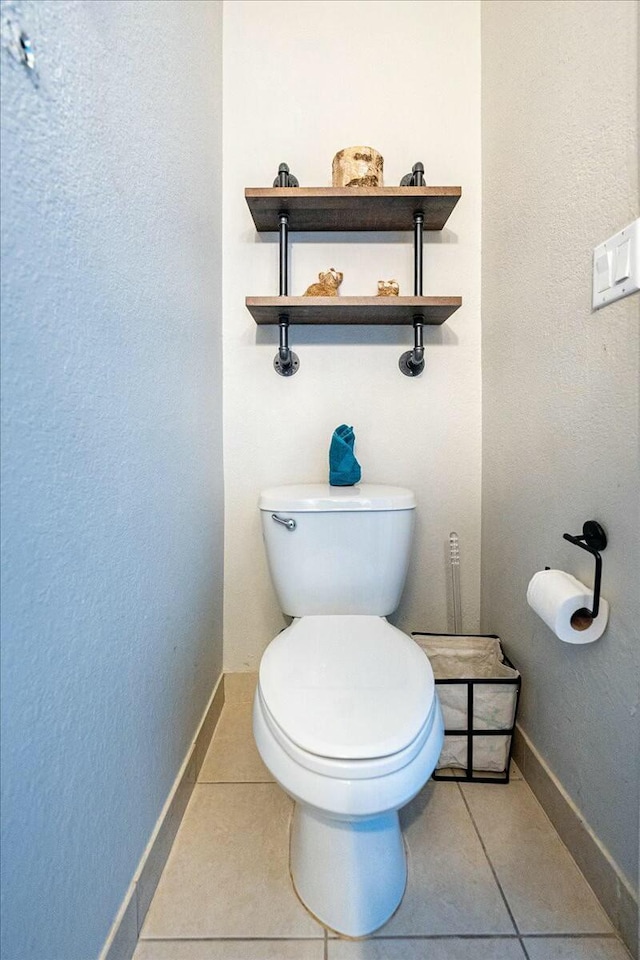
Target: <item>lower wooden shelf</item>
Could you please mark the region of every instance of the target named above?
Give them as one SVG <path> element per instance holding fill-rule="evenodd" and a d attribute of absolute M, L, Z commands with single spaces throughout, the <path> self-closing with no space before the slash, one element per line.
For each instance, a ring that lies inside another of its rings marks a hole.
<path fill-rule="evenodd" d="M 316 297 L 279 297 L 246 297 L 246 306 L 258 325 L 278 324 L 281 315 L 286 315 L 291 324 L 347 324 L 412 325 L 415 316 L 421 316 L 425 325 L 441 325 L 461 306 L 462 301 L 460 297 Z"/>

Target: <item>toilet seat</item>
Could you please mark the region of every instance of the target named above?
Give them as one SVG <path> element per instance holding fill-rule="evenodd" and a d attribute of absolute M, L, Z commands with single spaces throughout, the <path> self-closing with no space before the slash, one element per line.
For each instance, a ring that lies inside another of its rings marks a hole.
<path fill-rule="evenodd" d="M 304 616 L 271 641 L 261 661 L 259 692 L 265 718 L 273 735 L 292 758 L 302 765 L 328 776 L 355 777 L 380 776 L 409 762 L 427 738 L 433 721 L 435 702 L 435 684 L 430 664 L 420 647 L 409 637 L 380 617 L 359 615 Z"/>
<path fill-rule="evenodd" d="M 347 760 L 315 755 L 303 750 L 292 741 L 273 718 L 264 700 L 260 687 L 257 688 L 257 699 L 261 715 L 270 733 L 276 742 L 293 761 L 300 767 L 323 776 L 347 781 L 379 778 L 397 772 L 410 763 L 420 752 L 431 734 L 438 713 L 437 700 L 433 699 L 423 726 L 414 740 L 403 749 L 394 754 L 367 759 L 355 759 Z"/>

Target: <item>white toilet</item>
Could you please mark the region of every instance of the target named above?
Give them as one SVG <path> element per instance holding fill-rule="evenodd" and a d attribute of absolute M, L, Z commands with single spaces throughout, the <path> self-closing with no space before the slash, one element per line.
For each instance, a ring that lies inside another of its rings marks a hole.
<path fill-rule="evenodd" d="M 290 862 L 292 881 L 301 900 L 323 924 L 344 935 L 355 937 L 369 934 L 384 924 L 398 907 L 406 886 L 406 860 L 397 811 L 416 795 L 434 770 L 443 743 L 443 724 L 430 663 L 416 642 L 383 619 L 398 606 L 407 572 L 415 511 L 415 494 L 404 488 L 365 484 L 350 488 L 316 484 L 273 488 L 263 492 L 259 504 L 270 572 L 282 610 L 295 620 L 271 642 L 262 657 L 253 715 L 254 737 L 263 760 L 278 783 L 296 801 L 291 829 Z"/>

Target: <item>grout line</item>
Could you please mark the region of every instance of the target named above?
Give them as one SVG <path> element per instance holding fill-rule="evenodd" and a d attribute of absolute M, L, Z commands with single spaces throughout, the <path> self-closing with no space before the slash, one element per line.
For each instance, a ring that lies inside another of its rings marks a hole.
<path fill-rule="evenodd" d="M 347 942 L 362 942 L 383 943 L 389 941 L 396 941 L 403 942 L 407 940 L 416 941 L 436 941 L 459 940 L 479 941 L 484 940 L 499 940 L 510 941 L 519 940 L 518 934 L 465 934 L 461 933 L 443 934 L 417 934 L 377 936 L 375 933 L 364 938 L 357 938 L 353 941 L 343 937 L 335 936 L 329 939 L 334 941 L 341 940 L 347 940 Z"/>
<path fill-rule="evenodd" d="M 614 933 L 605 933 L 589 932 L 587 933 L 529 933 L 521 935 L 529 939 L 609 939 L 621 942 L 619 937 Z"/>
<path fill-rule="evenodd" d="M 326 928 L 324 928 L 324 935 L 323 956 L 323 960 L 328 960 L 328 932 Z"/>
<path fill-rule="evenodd" d="M 541 933 L 521 934 L 499 879 L 471 810 L 460 783 L 457 783 L 458 788 L 488 862 L 504 903 L 515 929 L 526 960 L 530 960 L 530 956 L 524 941 L 525 936 L 532 939 L 594 939 L 603 938 L 620 940 L 615 933 L 547 933 Z"/>
<path fill-rule="evenodd" d="M 273 936 L 253 937 L 249 936 L 229 937 L 199 937 L 195 936 L 173 937 L 145 937 L 140 939 L 147 943 L 189 943 L 193 942 L 214 943 L 236 943 L 253 942 L 257 943 L 268 942 L 287 942 L 310 943 L 320 942 L 323 938 L 321 936 L 311 937 L 277 937 Z"/>
<path fill-rule="evenodd" d="M 244 936 L 232 937 L 199 937 L 195 936 L 175 937 L 143 937 L 145 942 L 230 942 L 299 942 L 303 943 L 323 941 L 327 943 L 333 941 L 359 942 L 362 940 L 374 943 L 390 941 L 445 941 L 449 940 L 488 941 L 498 940 L 507 941 L 526 939 L 554 939 L 558 940 L 571 939 L 579 940 L 588 939 L 609 939 L 620 943 L 619 939 L 615 934 L 585 933 L 569 933 L 493 934 L 489 933 L 477 934 L 454 933 L 450 934 L 411 934 L 403 935 L 371 936 L 354 940 L 338 936 L 330 937 L 325 929 L 324 936 L 294 937 L 279 937 L 266 935 L 261 937 Z"/>
<path fill-rule="evenodd" d="M 485 844 L 463 791 L 461 786 L 458 782 L 457 786 L 464 804 L 470 817 L 471 821 L 484 853 L 498 888 L 506 909 L 511 920 L 526 958 L 530 960 L 529 955 L 524 944 L 517 924 L 515 918 L 488 852 Z"/>

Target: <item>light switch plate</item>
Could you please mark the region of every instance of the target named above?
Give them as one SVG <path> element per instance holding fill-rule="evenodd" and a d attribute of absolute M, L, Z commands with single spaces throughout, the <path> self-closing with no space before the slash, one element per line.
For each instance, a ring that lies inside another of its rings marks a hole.
<path fill-rule="evenodd" d="M 594 309 L 598 309 L 614 301 L 630 295 L 640 289 L 640 219 L 636 219 L 632 223 L 600 245 L 594 248 L 593 256 L 592 304 Z"/>

